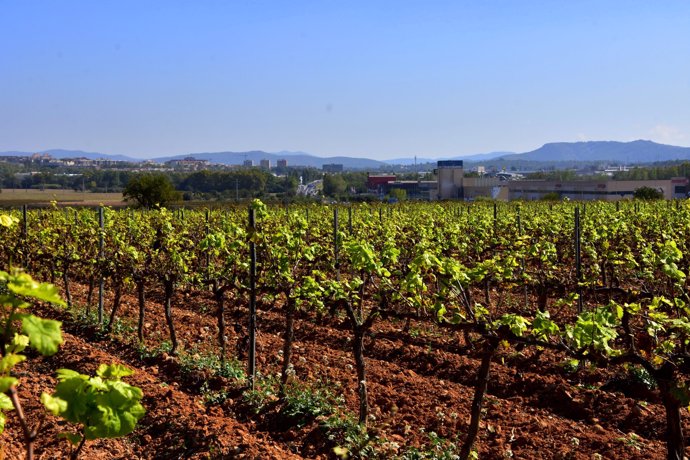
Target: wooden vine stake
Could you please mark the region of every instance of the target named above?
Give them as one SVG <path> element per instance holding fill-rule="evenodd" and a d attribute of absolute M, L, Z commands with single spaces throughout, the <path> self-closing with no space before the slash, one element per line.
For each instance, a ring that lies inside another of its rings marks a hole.
<path fill-rule="evenodd" d="M 581 239 L 580 216 L 580 211 L 579 207 L 575 207 L 575 228 L 574 235 L 576 267 L 577 292 L 578 294 L 578 313 L 582 313 L 583 309 L 582 291 L 581 284 L 582 279 L 581 258 Z"/>
<path fill-rule="evenodd" d="M 104 251 L 104 210 L 102 206 L 99 209 L 99 261 L 101 265 L 103 263 Z M 103 324 L 104 291 L 104 279 L 103 274 L 101 269 L 99 283 L 98 306 L 98 323 Z"/>
<path fill-rule="evenodd" d="M 333 225 L 334 252 L 334 265 L 336 272 L 336 280 L 340 282 L 340 275 L 339 252 L 338 229 L 339 226 L 338 219 L 338 207 L 334 208 Z"/>
<path fill-rule="evenodd" d="M 256 231 L 255 213 L 255 209 L 249 208 L 249 227 L 251 236 L 250 243 L 250 289 L 249 322 L 249 355 L 248 372 L 251 390 L 254 390 L 256 377 L 256 265 L 257 261 L 256 252 L 256 246 L 253 235 Z"/>

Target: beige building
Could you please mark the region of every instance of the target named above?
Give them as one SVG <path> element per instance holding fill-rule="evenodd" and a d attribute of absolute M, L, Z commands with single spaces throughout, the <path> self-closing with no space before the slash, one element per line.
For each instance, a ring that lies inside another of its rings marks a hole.
<path fill-rule="evenodd" d="M 508 182 L 495 177 L 465 177 L 463 181 L 464 190 L 463 195 L 465 200 L 474 200 L 479 197 L 488 197 L 499 200 L 509 200 L 509 192 L 507 186 Z"/>
<path fill-rule="evenodd" d="M 666 199 L 685 198 L 688 179 L 683 177 L 666 180 L 628 181 L 601 180 L 565 181 L 533 180 L 522 180 L 505 182 L 508 192 L 508 199 L 523 199 L 532 200 L 539 199 L 548 194 L 557 194 L 562 198 L 578 200 L 598 200 L 615 201 L 623 199 L 632 199 L 635 190 L 644 187 L 652 188 L 661 191 Z"/>
<path fill-rule="evenodd" d="M 437 198 L 442 200 L 447 199 L 464 199 L 463 181 L 464 177 L 463 160 L 452 160 L 450 161 L 438 161 L 436 173 L 437 175 Z"/>

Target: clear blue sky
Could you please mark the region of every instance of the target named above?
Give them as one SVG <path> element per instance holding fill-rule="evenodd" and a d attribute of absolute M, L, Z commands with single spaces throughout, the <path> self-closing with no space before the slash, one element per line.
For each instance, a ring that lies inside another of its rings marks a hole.
<path fill-rule="evenodd" d="M 511 0 L 441 1 L 138 1 L 0 0 L 0 151 L 63 148 L 147 157 L 194 152 L 259 150 L 299 150 L 323 156 L 344 155 L 383 159 L 410 156 L 451 156 L 494 151 L 527 151 L 553 141 L 650 139 L 676 145 L 690 146 L 690 2 L 685 0 L 643 1 L 515 1 Z"/>

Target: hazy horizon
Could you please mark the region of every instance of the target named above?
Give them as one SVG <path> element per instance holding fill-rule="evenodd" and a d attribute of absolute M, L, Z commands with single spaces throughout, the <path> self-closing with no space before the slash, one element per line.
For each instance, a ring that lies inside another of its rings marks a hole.
<path fill-rule="evenodd" d="M 170 154 L 165 154 L 153 156 L 124 154 L 119 152 L 109 152 L 94 150 L 86 150 L 78 148 L 60 148 L 47 148 L 23 150 L 21 149 L 3 149 L 0 152 L 12 152 L 35 153 L 45 152 L 55 150 L 78 151 L 86 153 L 97 153 L 107 155 L 122 155 L 137 159 L 153 159 L 174 156 L 184 155 L 207 154 L 224 153 L 228 152 L 233 153 L 241 153 L 255 151 L 262 151 L 266 153 L 279 155 L 285 152 L 289 159 L 289 155 L 302 154 L 311 155 L 319 157 L 339 157 L 343 156 L 357 158 L 361 158 L 376 159 L 364 156 L 344 155 L 325 155 L 317 152 L 291 151 L 285 150 L 275 151 L 271 151 L 260 149 L 236 150 L 227 149 L 219 151 L 208 151 L 204 152 L 198 151 L 181 152 Z M 414 154 L 407 156 L 390 156 L 392 157 L 378 160 L 382 161 L 387 161 L 392 159 L 407 158 L 414 158 Z M 491 152 L 480 152 L 469 154 L 460 154 L 452 156 L 470 156 L 485 153 L 494 153 L 499 151 L 493 151 Z M 445 155 L 433 156 L 427 156 L 415 155 L 420 158 L 429 158 L 446 157 Z M 523 153 L 521 152 L 507 152 L 510 153 Z"/>
<path fill-rule="evenodd" d="M 454 157 L 498 151 L 527 152 L 551 142 L 651 140 L 670 145 L 690 146 L 690 39 L 690 5 L 680 0 L 657 3 L 639 1 L 525 2 L 363 2 L 331 3 L 304 1 L 286 3 L 270 1 L 238 2 L 126 1 L 112 2 L 3 0 L 0 21 L 0 151 L 33 151 L 67 149 L 150 158 L 189 153 L 262 150 L 267 152 L 300 151 L 323 157 L 348 156 L 382 160 L 407 157 Z"/>

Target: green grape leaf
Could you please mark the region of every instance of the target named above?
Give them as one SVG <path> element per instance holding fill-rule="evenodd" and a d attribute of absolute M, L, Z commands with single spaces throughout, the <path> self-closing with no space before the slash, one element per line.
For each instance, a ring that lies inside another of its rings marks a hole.
<path fill-rule="evenodd" d="M 84 424 L 84 434 L 86 439 L 107 438 L 123 436 L 131 432 L 140 418 L 144 415 L 145 411 L 140 401 L 144 395 L 141 390 L 117 379 L 122 375 L 129 375 L 130 370 L 120 365 L 100 365 L 99 373 L 112 379 L 104 381 L 100 376 L 90 377 L 70 370 L 62 369 L 58 371 L 58 377 L 60 381 L 52 397 L 45 395 L 42 399 L 49 410 L 54 410 L 69 422 Z M 60 401 L 65 401 L 65 406 L 60 405 Z"/>
<path fill-rule="evenodd" d="M 5 377 L 0 377 L 0 393 L 5 393 L 14 385 L 19 381 L 14 377 L 7 376 Z"/>
<path fill-rule="evenodd" d="M 25 356 L 13 353 L 9 353 L 3 357 L 0 361 L 0 374 L 6 374 L 17 364 L 27 359 Z"/>
<path fill-rule="evenodd" d="M 98 414 L 91 419 L 92 424 L 85 428 L 86 439 L 107 438 L 120 437 L 128 434 L 132 432 L 137 422 L 145 413 L 143 406 L 137 402 L 132 404 L 132 399 L 127 397 L 135 394 L 136 392 L 121 389 L 115 390 L 104 394 L 98 395 L 96 399 Z M 140 391 L 138 393 L 141 397 L 141 390 L 135 387 L 131 387 L 123 382 L 115 382 L 114 385 L 118 384 L 126 386 Z"/>
<path fill-rule="evenodd" d="M 344 459 L 345 459 L 349 458 L 350 454 L 349 450 L 345 447 L 337 446 L 332 449 L 334 454 L 339 458 Z"/>
<path fill-rule="evenodd" d="M 83 380 L 87 380 L 89 376 L 85 376 L 75 371 L 68 369 L 59 369 L 57 372 L 57 379 L 61 382 L 77 377 L 82 379 Z"/>
<path fill-rule="evenodd" d="M 84 415 L 88 410 L 89 399 L 93 397 L 93 392 L 89 391 L 88 376 L 83 376 L 78 373 L 76 377 L 64 379 L 56 386 L 56 392 L 51 396 L 58 398 L 67 402 L 67 406 L 58 414 L 68 421 L 75 423 L 80 423 Z"/>
<path fill-rule="evenodd" d="M 444 316 L 447 310 L 446 309 L 445 305 L 439 302 L 435 306 L 436 310 L 437 320 L 439 322 L 443 322 L 444 320 Z"/>
<path fill-rule="evenodd" d="M 627 312 L 632 315 L 634 315 L 638 314 L 641 310 L 641 305 L 638 303 L 633 303 L 629 304 L 625 304 L 624 307 Z"/>
<path fill-rule="evenodd" d="M 474 310 L 475 317 L 478 321 L 479 320 L 486 317 L 490 314 L 488 309 L 480 304 L 479 303 L 475 303 Z"/>
<path fill-rule="evenodd" d="M 0 433 L 1 435 L 4 431 L 6 421 L 6 417 L 4 413 L 1 410 L 0 412 Z"/>
<path fill-rule="evenodd" d="M 29 338 L 31 346 L 45 356 L 50 356 L 56 353 L 59 345 L 63 342 L 61 331 L 61 322 L 54 320 L 44 319 L 31 315 L 24 315 L 22 319 L 22 330 Z"/>
<path fill-rule="evenodd" d="M 6 306 L 21 309 L 27 308 L 31 305 L 20 298 L 13 295 L 2 294 L 0 297 L 0 304 Z"/>
<path fill-rule="evenodd" d="M 65 306 L 64 301 L 60 298 L 58 290 L 54 285 L 47 283 L 37 283 L 29 274 L 18 272 L 11 275 L 8 280 L 7 286 L 10 292 L 16 295 L 32 298 L 41 301 L 43 301 L 58 305 Z"/>
<path fill-rule="evenodd" d="M 590 347 L 608 354 L 615 354 L 615 350 L 608 343 L 616 339 L 618 335 L 615 327 L 618 323 L 617 310 L 613 311 L 607 307 L 581 313 L 574 324 L 566 326 L 566 336 L 577 349 L 585 349 Z"/>
<path fill-rule="evenodd" d="M 670 324 L 675 328 L 683 332 L 684 335 L 690 334 L 690 322 L 688 321 L 684 318 L 676 318 L 670 320 Z"/>
<path fill-rule="evenodd" d="M 261 219 L 267 217 L 268 214 L 267 207 L 261 200 L 257 199 L 253 199 L 251 203 L 250 204 L 250 208 L 255 210 L 257 219 Z"/>
<path fill-rule="evenodd" d="M 11 227 L 14 223 L 18 222 L 18 218 L 5 214 L 0 214 L 0 225 L 6 227 Z"/>
<path fill-rule="evenodd" d="M 505 326 L 509 327 L 511 333 L 518 337 L 522 337 L 530 323 L 527 319 L 521 316 L 513 314 L 506 314 L 498 319 L 497 323 Z"/>
<path fill-rule="evenodd" d="M 535 337 L 542 339 L 547 339 L 551 336 L 556 336 L 560 332 L 559 327 L 554 321 L 550 319 L 550 315 L 548 311 L 543 311 L 545 312 L 538 311 L 533 321 L 532 327 L 532 332 Z"/>
<path fill-rule="evenodd" d="M 3 393 L 0 393 L 0 410 L 12 410 L 14 407 L 10 397 Z"/>
<path fill-rule="evenodd" d="M 135 372 L 125 366 L 118 364 L 107 365 L 105 364 L 101 364 L 98 369 L 97 374 L 101 378 L 113 380 L 118 380 L 122 377 L 125 377 L 133 374 Z"/>
<path fill-rule="evenodd" d="M 54 415 L 59 415 L 67 411 L 68 406 L 68 402 L 58 397 L 52 396 L 46 393 L 42 393 L 40 399 L 44 406 L 48 411 Z"/>
<path fill-rule="evenodd" d="M 15 333 L 15 334 L 12 340 L 8 345 L 6 349 L 6 353 L 19 353 L 23 351 L 29 344 L 29 337 L 25 335 Z"/>
<path fill-rule="evenodd" d="M 461 324 L 461 323 L 466 321 L 466 316 L 460 312 L 456 311 L 453 314 L 453 316 L 450 321 L 453 324 Z"/>

